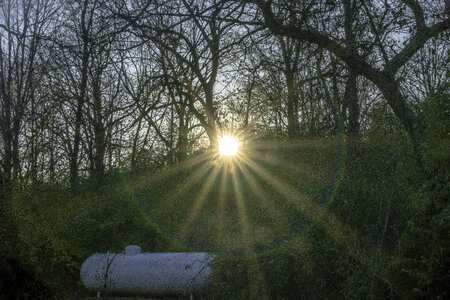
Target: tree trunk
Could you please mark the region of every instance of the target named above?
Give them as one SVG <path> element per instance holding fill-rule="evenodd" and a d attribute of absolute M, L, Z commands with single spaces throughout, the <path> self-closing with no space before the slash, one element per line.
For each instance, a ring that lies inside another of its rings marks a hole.
<path fill-rule="evenodd" d="M 184 117 L 180 116 L 179 117 L 179 124 L 177 148 L 176 157 L 177 155 L 177 161 L 180 162 L 186 159 L 187 158 L 188 146 L 188 133 L 187 122 L 185 123 Z"/>
<path fill-rule="evenodd" d="M 19 178 L 20 172 L 20 168 L 19 147 L 19 141 L 20 127 L 21 123 L 20 120 L 23 112 L 19 112 L 14 119 L 13 135 L 12 152 L 12 161 L 13 173 L 12 178 L 15 179 Z"/>
<path fill-rule="evenodd" d="M 204 88 L 205 94 L 205 100 L 206 106 L 205 108 L 207 124 L 204 127 L 209 139 L 210 143 L 210 149 L 214 150 L 218 148 L 218 138 L 217 127 L 216 123 L 217 121 L 213 101 L 214 93 L 213 95 L 214 86 L 216 78 L 217 70 L 218 66 L 216 65 L 213 70 L 214 71 L 208 83 Z"/>
<path fill-rule="evenodd" d="M 348 77 L 345 88 L 344 98 L 345 105 L 348 110 L 348 124 L 347 131 L 350 136 L 358 136 L 360 131 L 359 116 L 360 111 L 357 87 L 357 75 L 353 68 L 347 65 L 348 69 Z M 346 40 L 345 41 L 348 51 L 354 55 L 357 53 L 355 47 L 355 36 L 353 30 L 353 21 L 356 14 L 356 0 L 343 0 L 344 8 L 344 28 Z"/>
<path fill-rule="evenodd" d="M 105 169 L 105 165 L 104 160 L 106 148 L 106 131 L 102 115 L 103 111 L 102 110 L 101 80 L 101 70 L 100 70 L 93 82 L 93 111 L 94 119 L 93 117 L 94 141 L 94 174 L 92 174 L 94 178 L 99 179 L 104 178 Z"/>
<path fill-rule="evenodd" d="M 83 104 L 84 100 L 84 96 L 80 95 L 77 100 L 76 112 L 75 117 L 75 125 L 73 145 L 73 150 L 70 157 L 70 182 L 72 188 L 77 184 L 78 180 L 78 160 L 79 152 L 81 137 L 82 113 Z"/>
<path fill-rule="evenodd" d="M 11 183 L 12 179 L 12 142 L 11 119 L 11 103 L 9 95 L 7 93 L 3 93 L 4 103 L 4 116 L 2 123 L 2 134 L 4 146 L 5 147 L 3 161 L 2 163 L 3 167 L 3 180 L 5 185 L 7 186 Z"/>
<path fill-rule="evenodd" d="M 210 149 L 214 150 L 218 149 L 218 137 L 216 127 L 214 123 L 207 126 L 205 128 L 206 132 L 208 136 L 210 143 Z"/>
<path fill-rule="evenodd" d="M 90 54 L 89 43 L 90 38 L 89 35 L 89 31 L 93 16 L 91 15 L 87 25 L 86 22 L 86 18 L 88 6 L 88 1 L 85 1 L 83 7 L 81 18 L 82 36 L 83 48 L 81 66 L 81 79 L 79 89 L 79 93 L 77 97 L 75 120 L 75 124 L 73 144 L 73 150 L 70 157 L 70 171 L 69 178 L 71 187 L 74 187 L 78 182 L 78 171 L 79 165 L 78 165 L 81 136 L 81 131 L 83 112 L 83 107 L 85 100 L 85 95 L 87 87 L 88 73 L 88 67 Z"/>
<path fill-rule="evenodd" d="M 31 178 L 33 182 L 37 182 L 37 160 L 38 156 L 37 145 L 37 131 L 35 118 L 36 116 L 35 101 L 34 92 L 34 88 L 31 92 L 31 110 L 30 114 L 31 124 L 31 156 L 30 154 L 31 160 Z"/>
<path fill-rule="evenodd" d="M 283 71 L 285 78 L 286 82 L 287 94 L 287 124 L 288 136 L 291 138 L 296 138 L 299 134 L 298 106 L 298 96 L 296 92 L 296 84 L 295 79 L 298 66 L 298 59 L 300 51 L 299 45 L 291 39 L 284 40 L 284 38 L 279 38 L 282 54 L 284 65 Z"/>
<path fill-rule="evenodd" d="M 134 170 L 136 169 L 137 165 L 136 166 L 137 149 L 137 145 L 139 138 L 139 134 L 141 129 L 142 121 L 142 117 L 140 117 L 138 122 L 138 126 L 134 135 L 132 147 L 131 160 L 131 169 Z"/>
<path fill-rule="evenodd" d="M 288 135 L 290 138 L 294 138 L 298 136 L 299 132 L 298 108 L 297 104 L 298 100 L 297 94 L 295 92 L 295 85 L 293 76 L 287 76 L 287 117 L 288 125 L 287 123 L 288 131 Z"/>
<path fill-rule="evenodd" d="M 406 97 L 401 93 L 399 84 L 394 75 L 392 75 L 386 71 L 382 71 L 380 75 L 372 79 L 380 90 L 395 114 L 397 116 L 404 127 L 410 135 L 415 147 L 417 147 L 420 139 L 424 130 L 423 126 L 415 113 L 411 109 L 408 105 Z"/>
<path fill-rule="evenodd" d="M 349 69 L 348 79 L 346 83 L 344 97 L 344 101 L 346 102 L 346 106 L 348 110 L 348 125 L 347 130 L 348 134 L 354 136 L 358 136 L 360 131 L 359 114 L 360 116 L 360 108 L 358 100 L 357 81 L 356 82 L 357 77 L 356 73 Z"/>

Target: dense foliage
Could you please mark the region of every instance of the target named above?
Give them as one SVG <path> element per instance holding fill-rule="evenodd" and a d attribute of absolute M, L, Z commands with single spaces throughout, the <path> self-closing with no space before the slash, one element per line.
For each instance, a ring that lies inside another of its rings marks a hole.
<path fill-rule="evenodd" d="M 280 250 L 265 256 L 240 260 L 221 261 L 216 275 L 219 279 L 213 289 L 222 298 L 260 298 L 264 295 L 272 299 L 374 298 L 429 299 L 445 299 L 448 295 L 450 274 L 449 269 L 450 218 L 449 195 L 449 141 L 449 94 L 447 89 L 429 97 L 420 108 L 427 129 L 421 147 L 422 161 L 418 162 L 406 134 L 398 129 L 395 119 L 380 116 L 374 129 L 364 138 L 350 141 L 345 176 L 335 200 L 325 214 L 316 225 L 297 240 Z M 263 275 L 262 280 L 254 270 L 259 267 Z"/>
<path fill-rule="evenodd" d="M 75 298 L 89 295 L 79 280 L 81 262 L 95 252 L 121 252 L 129 244 L 138 244 L 145 251 L 208 251 L 215 254 L 213 279 L 199 297 L 219 299 L 331 299 L 342 298 L 443 299 L 449 297 L 450 193 L 450 110 L 449 59 L 450 1 L 416 0 L 319 0 L 297 1 L 275 0 L 0 0 L 0 298 Z M 241 146 L 236 156 L 227 158 L 218 154 L 219 140 L 228 134 L 237 138 Z"/>
<path fill-rule="evenodd" d="M 233 255 L 219 256 L 214 266 L 214 280 L 207 292 L 207 298 L 257 299 L 267 297 L 273 299 L 326 298 L 444 298 L 448 295 L 449 237 L 448 175 L 450 159 L 448 152 L 441 150 L 449 146 L 448 90 L 429 97 L 420 107 L 421 115 L 427 127 L 420 149 L 422 160 L 418 162 L 407 134 L 397 127 L 396 120 L 383 111 L 373 129 L 364 137 L 348 140 L 345 175 L 334 200 L 316 223 L 303 232 L 295 239 L 272 251 L 250 256 Z M 38 278 L 37 286 L 40 293 L 69 296 L 86 294 L 79 281 L 79 267 L 85 258 L 95 252 L 121 252 L 127 244 L 140 244 L 145 251 L 172 251 L 187 250 L 182 245 L 171 242 L 171 238 L 158 232 L 140 205 L 146 201 L 153 206 L 192 174 L 194 167 L 174 177 L 154 176 L 165 172 L 142 170 L 134 174 L 122 171 L 110 175 L 107 183 L 99 189 L 88 187 L 75 191 L 50 183 L 37 183 L 31 186 L 17 187 L 8 207 L 13 224 L 17 231 L 16 260 L 29 274 L 30 278 Z M 279 147 L 268 154 L 275 159 L 277 155 L 291 155 L 291 161 L 307 161 L 323 169 L 336 157 L 331 148 L 316 149 L 305 156 L 305 152 L 295 148 L 291 151 Z M 174 214 L 183 215 L 196 194 L 192 192 L 192 197 L 184 197 L 182 202 L 175 204 L 173 210 L 160 210 L 169 214 L 168 219 L 177 224 Z M 250 187 L 246 185 L 245 178 L 241 178 L 243 194 L 251 194 Z M 274 167 L 270 173 L 278 172 L 287 181 L 296 182 Z M 211 199 L 217 199 L 218 183 L 209 194 Z M 203 237 L 208 242 L 217 237 L 205 231 Z M 272 194 L 272 201 L 283 201 L 283 197 Z M 206 215 L 214 210 L 213 206 L 205 208 Z M 29 285 L 26 292 L 36 293 Z M 137 196 L 141 199 L 140 204 L 133 198 Z M 295 178 L 301 175 L 289 173 Z M 330 157 L 324 160 L 323 155 Z"/>

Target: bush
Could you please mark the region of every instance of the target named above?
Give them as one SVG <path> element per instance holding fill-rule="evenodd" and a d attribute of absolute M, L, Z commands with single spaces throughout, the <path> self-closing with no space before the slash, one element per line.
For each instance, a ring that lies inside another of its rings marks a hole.
<path fill-rule="evenodd" d="M 82 190 L 75 192 L 54 184 L 42 183 L 35 184 L 15 194 L 12 208 L 12 212 L 20 241 L 20 250 L 19 257 L 33 274 L 47 286 L 57 295 L 65 297 L 72 296 L 76 293 L 85 293 L 79 278 L 79 272 L 82 262 L 89 256 L 97 252 L 122 252 L 128 244 L 138 244 L 151 251 L 167 244 L 144 219 L 133 201 L 131 194 L 124 188 L 125 182 L 116 183 L 105 186 L 96 191 L 89 189 Z"/>

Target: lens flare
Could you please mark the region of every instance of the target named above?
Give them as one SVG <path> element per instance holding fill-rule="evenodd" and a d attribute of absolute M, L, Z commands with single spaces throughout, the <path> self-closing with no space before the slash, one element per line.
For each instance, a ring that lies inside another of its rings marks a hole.
<path fill-rule="evenodd" d="M 236 154 L 238 150 L 239 146 L 239 144 L 236 138 L 229 136 L 225 136 L 220 139 L 219 144 L 219 151 L 221 155 L 228 156 L 232 156 Z"/>

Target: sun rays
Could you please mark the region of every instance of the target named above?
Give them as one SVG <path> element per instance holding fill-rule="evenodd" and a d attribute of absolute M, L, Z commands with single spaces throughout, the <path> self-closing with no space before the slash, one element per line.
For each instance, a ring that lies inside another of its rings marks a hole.
<path fill-rule="evenodd" d="M 217 253 L 242 254 L 246 255 L 272 248 L 290 239 L 315 218 L 321 209 L 321 205 L 326 186 L 332 183 L 332 176 L 338 150 L 330 143 L 324 146 L 315 141 L 308 141 L 303 144 L 299 141 L 285 144 L 253 141 L 251 147 L 240 147 L 226 150 L 228 154 L 220 153 L 198 155 L 166 170 L 145 178 L 139 178 L 133 182 L 135 189 L 141 190 L 154 188 L 164 182 L 173 182 L 173 185 L 159 188 L 163 193 L 147 200 L 144 207 L 153 223 L 178 241 L 192 247 Z M 295 155 L 309 149 L 328 149 L 335 151 L 327 156 L 329 161 L 325 165 L 329 171 L 315 170 L 316 166 L 310 163 L 307 158 L 299 161 L 284 155 L 287 149 L 293 149 Z M 313 197 L 315 191 L 301 189 L 303 181 L 305 186 L 314 183 L 322 194 Z"/>
<path fill-rule="evenodd" d="M 182 239 L 186 237 L 190 232 L 192 227 L 192 223 L 197 219 L 207 198 L 209 192 L 212 187 L 214 181 L 215 181 L 220 170 L 220 167 L 215 167 L 212 171 L 209 177 L 207 178 L 195 199 L 195 201 L 186 219 L 182 225 L 180 232 L 178 236 Z"/>
<path fill-rule="evenodd" d="M 352 248 L 354 243 L 363 244 L 368 253 L 376 253 L 380 258 L 396 254 L 383 247 L 342 221 L 327 208 L 337 189 L 345 167 L 345 149 L 341 141 L 334 140 L 322 142 L 316 140 L 303 142 L 297 141 L 282 145 L 278 143 L 252 141 L 252 145 L 240 148 L 234 156 L 221 156 L 218 152 L 214 154 L 206 153 L 192 157 L 172 167 L 148 176 L 135 177 L 130 186 L 136 204 L 141 214 L 160 235 L 184 251 L 207 251 L 225 259 L 238 257 L 247 260 L 251 294 L 258 295 L 265 287 L 265 280 L 259 264 L 260 254 L 266 254 L 289 245 L 300 245 L 307 248 L 309 239 L 307 233 L 311 228 L 315 227 L 328 236 L 329 240 L 341 247 Z M 363 253 L 353 253 L 351 258 L 360 262 L 362 266 L 374 269 L 374 276 L 384 280 L 382 271 L 371 258 Z M 161 194 L 152 194 L 147 198 L 141 196 L 144 189 L 168 183 L 172 185 L 165 186 Z M 291 150 L 296 152 L 301 159 L 292 156 Z M 316 151 L 319 159 L 313 160 Z M 292 176 L 298 176 L 297 180 L 292 180 Z"/>

